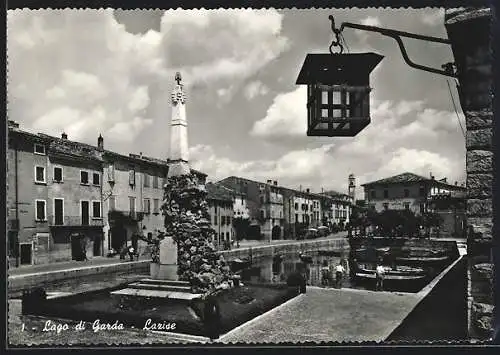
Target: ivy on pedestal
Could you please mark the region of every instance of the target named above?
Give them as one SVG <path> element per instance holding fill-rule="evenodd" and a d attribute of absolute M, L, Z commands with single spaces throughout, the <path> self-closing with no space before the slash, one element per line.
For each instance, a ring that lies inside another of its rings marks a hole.
<path fill-rule="evenodd" d="M 162 206 L 162 210 L 165 217 L 165 230 L 162 237 L 172 237 L 178 247 L 178 256 L 177 260 L 179 280 L 184 281 L 189 281 L 194 292 L 207 292 L 217 288 L 226 281 L 230 280 L 232 275 L 229 267 L 222 256 L 218 256 L 213 244 L 213 239 L 216 232 L 211 227 L 206 198 L 207 194 L 204 185 L 200 185 L 197 178 L 194 174 L 169 177 L 164 187 L 164 198 Z M 159 262 L 159 247 L 153 247 L 153 261 Z"/>

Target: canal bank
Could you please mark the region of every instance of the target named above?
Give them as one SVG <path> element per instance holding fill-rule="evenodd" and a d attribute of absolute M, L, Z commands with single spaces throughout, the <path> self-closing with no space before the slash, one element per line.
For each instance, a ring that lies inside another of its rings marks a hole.
<path fill-rule="evenodd" d="M 18 293 L 25 289 L 43 286 L 55 282 L 71 279 L 82 279 L 96 275 L 131 274 L 149 274 L 149 268 L 150 260 L 130 261 L 120 261 L 116 259 L 109 259 L 95 264 L 76 265 L 73 263 L 69 265 L 50 265 L 41 270 L 34 268 L 32 272 L 14 269 L 8 278 L 8 286 L 9 294 L 13 295 Z M 277 254 L 309 252 L 320 249 L 324 249 L 341 250 L 345 248 L 349 248 L 346 238 L 333 238 L 313 240 L 290 241 L 286 243 L 282 242 L 274 244 L 267 244 L 218 252 L 228 260 L 251 257 L 256 259 Z"/>
<path fill-rule="evenodd" d="M 461 256 L 418 293 L 386 292 L 352 289 L 337 289 L 308 286 L 306 294 L 295 302 L 281 307 L 271 314 L 265 315 L 258 320 L 240 326 L 237 332 L 232 332 L 220 337 L 219 341 L 225 343 L 241 343 L 255 342 L 259 343 L 302 342 L 356 342 L 397 340 L 425 340 L 429 338 L 421 337 L 427 332 L 418 327 L 424 317 L 428 320 L 423 325 L 432 323 L 441 316 L 440 307 L 444 309 L 444 313 L 451 311 L 465 294 L 448 293 L 448 297 L 443 297 L 451 286 L 458 280 L 464 280 L 464 258 Z M 439 319 L 439 328 L 433 328 L 434 333 L 432 339 L 441 340 L 456 339 L 456 328 L 453 323 L 457 321 L 456 317 Z M 453 333 L 448 332 L 451 328 L 455 329 Z"/>

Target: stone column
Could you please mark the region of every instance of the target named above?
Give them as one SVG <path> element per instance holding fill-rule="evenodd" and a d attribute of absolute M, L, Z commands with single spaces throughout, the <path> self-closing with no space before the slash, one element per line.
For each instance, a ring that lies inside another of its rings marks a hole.
<path fill-rule="evenodd" d="M 468 299 L 469 337 L 476 339 L 485 339 L 491 337 L 493 309 L 492 284 L 493 271 L 492 256 L 492 225 L 493 215 L 492 204 L 493 160 L 492 137 L 493 118 L 492 105 L 492 58 L 490 48 L 490 34 L 491 12 L 489 8 L 483 9 L 467 9 L 447 11 L 445 18 L 445 25 L 451 42 L 458 73 L 460 101 L 466 120 L 466 141 L 467 191 L 468 257 L 469 261 L 468 272 Z"/>
<path fill-rule="evenodd" d="M 183 88 L 181 73 L 176 73 L 175 79 L 177 83 L 171 95 L 172 103 L 172 114 L 170 128 L 170 150 L 168 160 L 169 166 L 168 177 L 174 176 L 187 175 L 191 174 L 188 162 L 189 158 L 188 136 L 187 125 L 186 110 L 185 106 L 186 100 L 186 96 Z"/>

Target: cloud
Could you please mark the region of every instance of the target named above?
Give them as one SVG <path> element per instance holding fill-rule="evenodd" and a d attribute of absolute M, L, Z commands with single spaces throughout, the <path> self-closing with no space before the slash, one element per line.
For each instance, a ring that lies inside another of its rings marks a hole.
<path fill-rule="evenodd" d="M 249 100 L 251 100 L 257 97 L 258 96 L 263 96 L 269 93 L 269 88 L 264 84 L 260 81 L 252 81 L 245 87 L 244 92 L 245 97 Z"/>
<path fill-rule="evenodd" d="M 421 17 L 421 21 L 426 25 L 433 26 L 441 25 L 441 27 L 444 23 L 444 12 L 445 12 L 443 8 L 438 8 L 440 9 L 433 9 L 432 11 L 424 13 Z"/>
<path fill-rule="evenodd" d="M 372 16 L 368 16 L 360 21 L 362 25 L 369 26 L 381 26 L 381 23 L 378 17 Z"/>
<path fill-rule="evenodd" d="M 246 79 L 255 73 L 277 57 L 288 48 L 288 39 L 281 34 L 283 15 L 274 10 L 252 10 L 239 9 L 235 10 L 169 10 L 164 13 L 161 24 L 162 31 L 165 35 L 163 43 L 169 66 L 183 71 L 186 75 L 187 82 L 194 84 L 201 82 L 220 81 L 232 81 Z"/>
<path fill-rule="evenodd" d="M 99 131 L 105 137 L 108 148 L 119 147 L 130 149 L 126 142 L 132 143 L 145 127 L 165 120 L 174 71 L 181 71 L 187 85 L 203 84 L 207 96 L 210 92 L 219 94 L 222 102 L 229 102 L 239 86 L 287 49 L 288 41 L 281 33 L 283 16 L 274 10 L 217 10 L 167 11 L 163 14 L 159 31 L 151 30 L 133 34 L 126 31 L 125 26 L 117 22 L 112 10 L 68 10 L 8 11 L 8 106 L 9 118 L 19 121 L 24 128 L 29 130 L 38 129 L 46 133 L 58 135 L 64 130 L 74 138 L 93 144 Z M 266 90 L 263 85 L 258 92 Z"/>
<path fill-rule="evenodd" d="M 107 142 L 119 141 L 132 142 L 138 133 L 153 121 L 151 117 L 146 117 L 144 111 L 150 103 L 149 84 L 166 78 L 167 72 L 161 50 L 161 34 L 153 31 L 134 35 L 126 32 L 124 27 L 116 22 L 112 10 L 42 10 L 36 11 L 23 10 L 8 12 L 8 107 L 9 117 L 20 122 L 25 129 L 58 135 L 64 130 L 71 139 L 86 141 L 94 144 L 99 131 L 107 138 Z"/>
<path fill-rule="evenodd" d="M 255 136 L 270 138 L 288 136 L 304 136 L 307 129 L 307 115 L 306 102 L 307 88 L 302 86 L 291 92 L 278 94 L 271 105 L 268 109 L 265 117 L 255 122 L 250 133 Z"/>

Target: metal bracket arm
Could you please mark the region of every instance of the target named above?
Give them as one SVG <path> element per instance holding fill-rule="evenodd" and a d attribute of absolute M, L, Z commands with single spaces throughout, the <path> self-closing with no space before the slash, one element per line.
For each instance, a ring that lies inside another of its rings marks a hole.
<path fill-rule="evenodd" d="M 457 74 L 453 71 L 453 64 L 450 63 L 443 65 L 444 70 L 437 69 L 414 63 L 409 57 L 408 55 L 401 37 L 416 39 L 426 41 L 451 45 L 451 41 L 449 39 L 427 36 L 401 31 L 370 26 L 346 22 L 341 24 L 339 32 L 342 32 L 344 28 L 350 28 L 380 33 L 385 36 L 393 38 L 398 44 L 405 62 L 411 67 L 433 73 L 443 75 L 450 77 L 457 78 Z M 333 26 L 334 26 L 333 17 L 330 17 Z"/>

